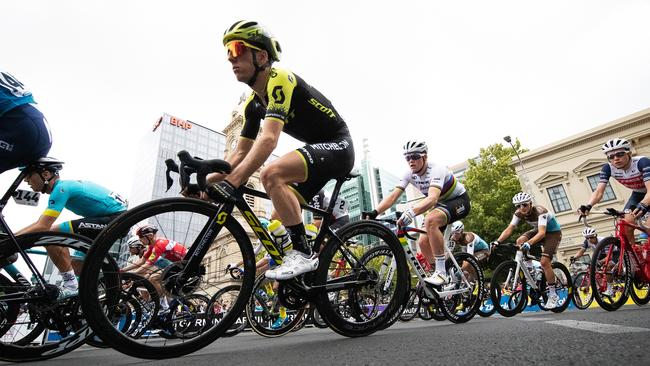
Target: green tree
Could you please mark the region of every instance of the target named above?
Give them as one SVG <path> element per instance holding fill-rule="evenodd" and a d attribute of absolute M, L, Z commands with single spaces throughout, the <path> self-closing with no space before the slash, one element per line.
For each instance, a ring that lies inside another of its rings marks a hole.
<path fill-rule="evenodd" d="M 467 230 L 475 232 L 488 242 L 495 240 L 507 226 L 511 220 L 514 210 L 511 199 L 518 192 L 522 190 L 519 180 L 511 163 L 514 156 L 516 156 L 515 151 L 509 146 L 504 146 L 499 143 L 481 149 L 479 157 L 468 162 L 469 166 L 465 174 L 464 184 L 470 196 L 471 202 L 471 212 L 463 221 Z M 518 139 L 514 144 L 515 149 L 520 153 L 524 152 Z M 517 238 L 514 232 L 512 238 Z"/>

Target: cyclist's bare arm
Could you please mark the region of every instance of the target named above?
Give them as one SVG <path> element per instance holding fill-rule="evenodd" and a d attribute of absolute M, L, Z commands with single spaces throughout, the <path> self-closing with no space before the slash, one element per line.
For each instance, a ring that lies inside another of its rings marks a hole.
<path fill-rule="evenodd" d="M 515 228 L 515 226 L 511 224 L 508 225 L 508 226 L 495 241 L 502 242 L 511 236 L 512 233 Z"/>
<path fill-rule="evenodd" d="M 56 220 L 56 218 L 51 216 L 41 215 L 38 220 L 38 221 L 22 229 L 15 234 L 17 235 L 24 234 L 32 232 L 43 231 L 47 231 L 51 230 L 52 226 Z"/>
<path fill-rule="evenodd" d="M 231 151 L 225 159 L 229 163 L 233 169 L 239 165 L 250 151 L 255 141 L 244 137 L 240 137 L 238 142 L 234 151 Z M 206 179 L 207 183 L 214 183 L 220 181 L 224 179 L 226 175 L 219 173 L 213 173 L 208 175 Z"/>
<path fill-rule="evenodd" d="M 532 245 L 539 242 L 540 241 L 545 237 L 547 227 L 545 226 L 539 225 L 537 234 L 528 240 L 528 243 Z"/>
<path fill-rule="evenodd" d="M 276 147 L 281 133 L 283 129 L 284 124 L 280 121 L 272 119 L 265 119 L 263 122 L 262 133 L 254 142 L 250 151 L 236 168 L 234 168 L 227 178 L 228 182 L 237 187 L 247 180 L 257 169 L 259 169 L 268 158 Z"/>
<path fill-rule="evenodd" d="M 133 270 L 134 269 L 142 267 L 145 263 L 146 261 L 146 257 L 145 259 L 144 257 L 139 260 L 121 269 L 122 272 L 128 272 Z"/>
<path fill-rule="evenodd" d="M 640 202 L 641 203 L 647 206 L 650 206 L 650 181 L 645 181 L 644 184 L 646 188 L 646 193 L 644 197 Z M 637 219 L 643 216 L 644 215 L 643 211 L 638 208 L 632 213 L 634 214 L 634 218 Z"/>
<path fill-rule="evenodd" d="M 378 204 L 375 208 L 375 209 L 379 215 L 380 214 L 387 210 L 388 208 L 392 207 L 402 194 L 403 194 L 404 190 L 399 187 L 396 187 L 393 191 Z"/>
<path fill-rule="evenodd" d="M 592 206 L 596 204 L 602 200 L 607 184 L 602 182 L 600 183 L 599 183 L 587 202 L 587 204 Z M 582 216 L 582 211 L 578 207 L 577 213 Z"/>
<path fill-rule="evenodd" d="M 153 273 L 155 270 L 153 264 L 149 263 L 145 260 L 145 263 L 144 263 L 137 268 L 133 273 L 138 274 L 145 275 Z"/>
<path fill-rule="evenodd" d="M 427 197 L 426 197 L 413 206 L 413 210 L 416 215 L 419 215 L 425 212 L 431 208 L 435 206 L 439 199 L 441 191 L 440 188 L 432 186 L 433 187 L 429 187 Z"/>

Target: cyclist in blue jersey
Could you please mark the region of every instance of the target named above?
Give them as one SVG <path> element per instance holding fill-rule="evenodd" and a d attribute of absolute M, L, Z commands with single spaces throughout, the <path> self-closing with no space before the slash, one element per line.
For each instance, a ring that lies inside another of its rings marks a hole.
<path fill-rule="evenodd" d="M 31 92 L 23 84 L 10 74 L 0 69 L 0 173 L 29 163 L 47 155 L 50 149 L 52 141 L 50 132 L 46 120 L 40 111 L 34 106 L 35 102 Z"/>
<path fill-rule="evenodd" d="M 644 156 L 632 156 L 631 145 L 628 140 L 621 138 L 615 138 L 608 141 L 601 147 L 609 162 L 604 164 L 600 173 L 599 182 L 587 203 L 579 207 L 578 215 L 587 215 L 593 206 L 601 201 L 610 178 L 612 177 L 624 186 L 633 190 L 624 207 L 626 214 L 624 219 L 632 224 L 648 212 L 650 204 L 650 159 Z M 630 243 L 634 243 L 634 229 L 626 226 L 626 235 Z M 650 226 L 650 217 L 646 224 Z"/>
<path fill-rule="evenodd" d="M 497 240 L 491 243 L 495 246 L 500 244 L 509 237 L 517 226 L 522 220 L 527 222 L 533 229 L 526 232 L 516 240 L 516 244 L 523 250 L 528 251 L 532 245 L 543 245 L 542 257 L 540 262 L 546 277 L 548 292 L 548 299 L 544 307 L 550 309 L 557 307 L 560 298 L 556 293 L 555 284 L 556 280 L 555 275 L 551 266 L 552 259 L 556 252 L 562 237 L 561 228 L 554 215 L 545 208 L 539 205 L 533 205 L 531 195 L 524 192 L 520 192 L 513 196 L 512 202 L 516 210 L 510 223 L 507 227 L 500 235 Z"/>
<path fill-rule="evenodd" d="M 127 204 L 125 200 L 115 193 L 97 184 L 88 181 L 70 180 L 61 180 L 59 173 L 63 163 L 59 160 L 57 164 L 42 164 L 43 161 L 57 161 L 52 158 L 45 158 L 22 169 L 28 173 L 25 180 L 35 192 L 49 194 L 48 206 L 36 222 L 20 230 L 17 234 L 22 234 L 40 231 L 59 231 L 79 234 L 91 238 L 95 238 L 103 228 L 127 208 Z M 78 286 L 73 266 L 73 262 L 78 274 L 80 263 L 72 261 L 68 249 L 56 247 L 47 247 L 48 254 L 62 276 L 63 282 L 59 296 L 64 298 L 76 295 Z M 55 224 L 56 220 L 65 207 L 69 210 L 82 218 Z"/>

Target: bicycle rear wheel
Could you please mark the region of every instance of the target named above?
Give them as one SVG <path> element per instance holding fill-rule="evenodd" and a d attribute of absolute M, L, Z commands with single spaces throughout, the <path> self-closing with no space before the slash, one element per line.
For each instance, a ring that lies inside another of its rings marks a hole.
<path fill-rule="evenodd" d="M 573 282 L 573 301 L 576 307 L 583 310 L 588 308 L 592 303 L 594 298 L 592 289 L 590 283 L 589 278 L 589 274 L 585 271 L 577 273 L 577 274 Z"/>
<path fill-rule="evenodd" d="M 630 297 L 633 299 L 634 303 L 640 306 L 646 305 L 650 300 L 650 283 L 649 283 L 637 278 L 635 277 L 631 282 Z"/>
<path fill-rule="evenodd" d="M 211 343 L 226 332 L 242 312 L 253 285 L 255 268 L 252 246 L 246 233 L 239 223 L 227 212 L 218 213 L 221 206 L 198 200 L 183 198 L 170 198 L 149 202 L 130 210 L 119 217 L 100 233 L 89 252 L 83 270 L 80 292 L 83 309 L 92 328 L 104 342 L 122 353 L 139 358 L 159 359 L 176 357 L 193 352 Z M 114 325 L 113 320 L 116 312 L 126 300 L 119 296 L 119 275 L 117 268 L 106 265 L 102 258 L 112 252 L 121 253 L 120 248 L 124 248 L 124 240 L 143 224 L 152 225 L 158 229 L 157 237 L 184 244 L 189 251 L 209 245 L 210 249 L 204 257 L 198 270 L 192 273 L 184 273 L 186 260 L 175 262 L 166 267 L 160 276 L 159 286 L 171 299 L 170 304 L 176 302 L 180 307 L 171 318 L 159 313 L 138 338 Z M 232 282 L 232 277 L 224 275 L 223 269 L 227 263 L 236 262 L 243 261 L 244 274 L 240 283 L 241 289 L 232 304 L 231 310 L 220 322 L 195 321 L 207 315 L 203 309 L 217 288 Z M 181 323 L 179 316 L 195 320 L 188 329 L 183 322 L 181 332 L 170 329 Z M 217 234 L 213 228 L 214 221 L 224 225 Z"/>
<path fill-rule="evenodd" d="M 554 262 L 551 265 L 556 279 L 556 283 L 555 287 L 556 293 L 559 297 L 558 305 L 554 308 L 550 309 L 551 312 L 560 313 L 567 309 L 573 297 L 573 287 L 570 274 L 567 268 L 562 263 Z M 541 282 L 541 289 L 544 299 L 544 305 L 548 299 L 547 293 L 547 284 L 543 275 L 543 279 Z M 546 310 L 541 303 L 539 304 L 541 309 Z"/>
<path fill-rule="evenodd" d="M 288 333 L 303 321 L 307 310 L 304 306 L 297 309 L 289 309 L 285 307 L 279 302 L 277 282 L 267 278 L 262 274 L 256 279 L 251 296 L 246 306 L 246 316 L 251 327 L 256 333 L 262 336 L 270 338 L 278 337 Z"/>
<path fill-rule="evenodd" d="M 329 238 L 319 256 L 320 263 L 315 275 L 315 285 L 323 289 L 314 297 L 320 314 L 335 332 L 348 337 L 367 336 L 397 320 L 400 309 L 404 305 L 409 287 L 409 272 L 403 250 L 396 236 L 384 226 L 376 222 L 365 220 L 345 225 L 337 231 L 336 236 Z M 361 264 L 360 259 L 368 249 L 378 245 L 387 245 L 389 249 L 385 256 L 367 264 Z M 381 266 L 389 255 L 395 262 L 395 268 L 390 280 L 379 277 Z M 345 265 L 341 267 L 339 260 L 345 260 Z M 358 246 L 354 243 L 364 243 Z"/>
<path fill-rule="evenodd" d="M 490 286 L 490 296 L 498 313 L 505 317 L 511 317 L 522 311 L 525 307 L 527 303 L 526 281 L 521 270 L 515 274 L 516 268 L 516 261 L 510 260 L 500 264 L 494 271 Z"/>
<path fill-rule="evenodd" d="M 81 312 L 78 296 L 57 300 L 58 290 L 55 284 L 58 277 L 48 273 L 42 273 L 46 283 L 45 289 L 35 285 L 28 286 L 15 283 L 3 277 L 0 292 L 0 327 L 3 333 L 0 337 L 0 360 L 15 362 L 33 361 L 49 359 L 69 352 L 81 346 L 92 333 Z M 45 255 L 47 247 L 59 247 L 79 254 L 74 256 L 72 260 L 81 261 L 91 242 L 88 238 L 71 234 L 51 232 L 38 232 L 17 236 L 17 242 L 32 257 Z M 11 294 L 23 296 L 16 302 L 3 302 L 3 297 Z M 15 265 L 19 268 L 28 267 L 21 257 Z"/>
<path fill-rule="evenodd" d="M 489 317 L 496 312 L 496 308 L 493 304 L 489 294 L 489 282 L 486 280 L 485 286 L 482 293 L 483 299 L 479 308 L 477 314 L 482 317 Z"/>
<path fill-rule="evenodd" d="M 447 270 L 447 274 L 451 281 L 449 285 L 443 286 L 443 290 L 463 290 L 464 292 L 439 299 L 440 308 L 447 319 L 454 323 L 464 323 L 472 319 L 476 314 L 482 302 L 484 281 L 483 273 L 478 263 L 474 257 L 467 253 L 458 253 L 453 256 L 458 264 L 458 269 L 450 258 L 446 261 Z M 463 274 L 467 282 L 462 279 Z"/>
<path fill-rule="evenodd" d="M 602 308 L 608 311 L 614 311 L 621 307 L 628 300 L 631 279 L 632 275 L 628 272 L 631 267 L 628 253 L 624 253 L 623 258 L 622 270 L 619 269 L 618 261 L 620 261 L 620 243 L 618 239 L 613 237 L 607 237 L 600 242 L 594 250 L 592 260 L 590 271 L 590 280 L 593 294 L 596 301 Z"/>

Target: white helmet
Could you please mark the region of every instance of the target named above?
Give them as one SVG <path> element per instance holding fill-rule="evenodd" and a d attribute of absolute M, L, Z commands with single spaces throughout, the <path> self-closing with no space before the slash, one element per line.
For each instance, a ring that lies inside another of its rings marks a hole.
<path fill-rule="evenodd" d="M 598 234 L 597 233 L 595 229 L 591 227 L 588 227 L 583 230 L 582 234 L 585 238 L 594 237 Z"/>
<path fill-rule="evenodd" d="M 604 144 L 601 147 L 604 153 L 606 154 L 610 152 L 615 150 L 619 150 L 624 149 L 622 150 L 630 151 L 631 149 L 631 145 L 629 141 L 625 139 L 621 138 L 615 138 L 610 140 L 609 140 Z"/>
<path fill-rule="evenodd" d="M 127 240 L 127 244 L 129 248 L 139 248 L 144 247 L 144 246 L 137 236 L 132 236 Z"/>
<path fill-rule="evenodd" d="M 406 143 L 403 147 L 403 154 L 405 155 L 413 153 L 427 154 L 427 146 L 425 142 L 416 140 L 411 140 L 406 142 Z"/>
<path fill-rule="evenodd" d="M 515 205 L 532 201 L 532 199 L 531 195 L 525 192 L 520 192 L 516 194 L 515 194 L 512 199 L 512 203 Z"/>
<path fill-rule="evenodd" d="M 452 223 L 451 228 L 451 232 L 452 234 L 457 233 L 462 233 L 464 230 L 464 224 L 461 222 L 463 221 L 456 221 Z"/>

